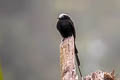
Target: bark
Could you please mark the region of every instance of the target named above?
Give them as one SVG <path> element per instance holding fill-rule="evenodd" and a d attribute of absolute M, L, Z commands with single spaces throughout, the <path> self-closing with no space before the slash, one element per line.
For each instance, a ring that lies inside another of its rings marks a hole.
<path fill-rule="evenodd" d="M 61 74 L 61 80 L 78 80 L 78 75 L 76 74 L 75 59 L 75 55 L 74 51 L 75 53 L 74 48 L 74 40 L 73 36 L 71 37 L 69 37 L 65 39 L 62 41 L 61 40 L 60 49 L 60 66 L 61 70 L 60 68 Z"/>
<path fill-rule="evenodd" d="M 118 80 L 120 79 L 115 79 L 114 70 L 111 72 L 110 73 L 101 71 L 102 70 L 98 70 L 98 71 L 91 73 L 91 74 L 84 77 L 84 80 Z"/>

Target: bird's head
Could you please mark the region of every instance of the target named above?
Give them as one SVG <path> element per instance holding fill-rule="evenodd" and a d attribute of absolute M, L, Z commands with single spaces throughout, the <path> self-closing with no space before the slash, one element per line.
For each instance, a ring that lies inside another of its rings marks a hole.
<path fill-rule="evenodd" d="M 59 20 L 63 20 L 70 19 L 70 16 L 68 14 L 62 13 L 61 13 L 58 18 Z"/>

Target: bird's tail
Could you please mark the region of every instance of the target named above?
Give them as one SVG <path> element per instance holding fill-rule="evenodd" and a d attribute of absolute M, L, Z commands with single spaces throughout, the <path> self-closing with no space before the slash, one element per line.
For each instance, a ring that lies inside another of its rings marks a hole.
<path fill-rule="evenodd" d="M 78 55 L 78 51 L 76 47 L 76 44 L 75 47 L 75 55 L 78 67 L 79 72 L 81 77 L 82 77 L 82 74 L 80 68 L 80 61 Z"/>

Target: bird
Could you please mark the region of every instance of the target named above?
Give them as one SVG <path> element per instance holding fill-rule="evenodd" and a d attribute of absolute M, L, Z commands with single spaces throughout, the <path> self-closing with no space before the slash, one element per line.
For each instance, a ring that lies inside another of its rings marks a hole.
<path fill-rule="evenodd" d="M 72 36 L 74 37 L 74 45 L 75 51 L 74 49 L 75 53 L 75 56 L 78 67 L 79 72 L 82 78 L 82 74 L 80 70 L 80 61 L 78 55 L 78 51 L 76 47 L 75 41 L 76 37 L 76 33 L 75 28 L 73 22 L 71 18 L 68 14 L 62 13 L 58 16 L 58 21 L 56 26 L 58 31 L 59 31 L 61 35 L 63 38 L 63 42 L 64 40 L 64 39 Z"/>

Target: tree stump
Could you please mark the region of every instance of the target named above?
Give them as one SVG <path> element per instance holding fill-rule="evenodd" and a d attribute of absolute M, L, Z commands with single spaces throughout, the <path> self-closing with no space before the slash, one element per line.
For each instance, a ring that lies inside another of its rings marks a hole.
<path fill-rule="evenodd" d="M 75 62 L 75 58 L 74 43 L 74 37 L 72 36 L 67 38 L 65 38 L 62 42 L 61 40 L 60 49 L 60 66 L 61 76 L 61 80 L 78 80 L 78 75 L 76 75 L 76 69 Z"/>

